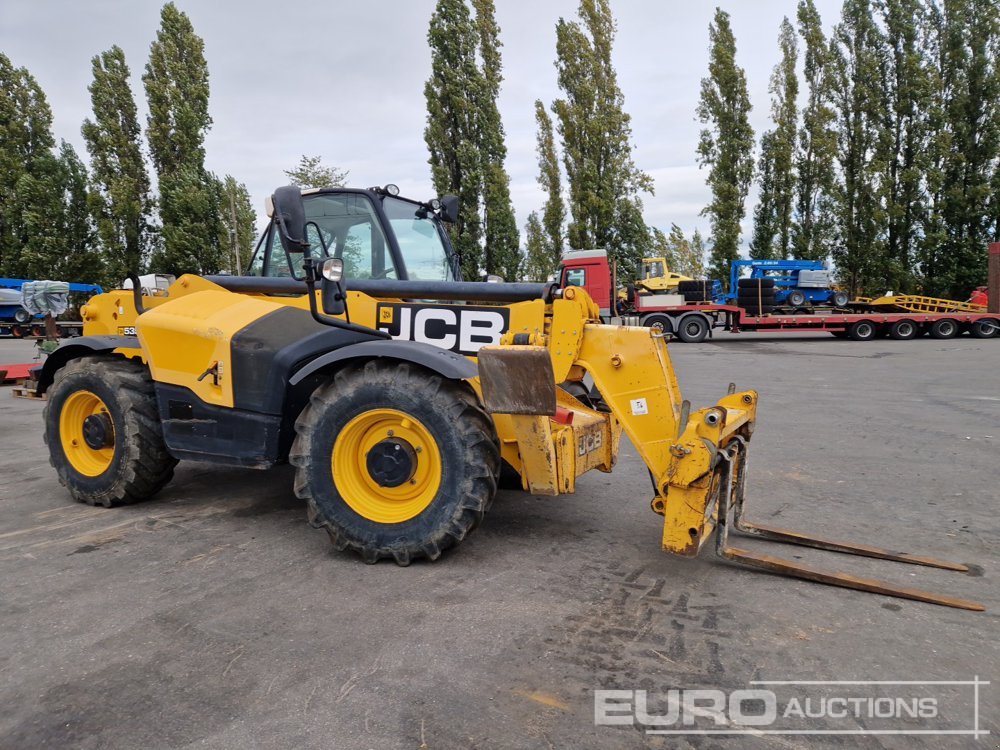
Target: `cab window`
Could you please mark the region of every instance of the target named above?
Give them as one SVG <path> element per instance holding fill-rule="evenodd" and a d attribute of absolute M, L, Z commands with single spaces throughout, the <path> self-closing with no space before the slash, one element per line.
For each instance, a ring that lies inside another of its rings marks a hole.
<path fill-rule="evenodd" d="M 307 227 L 307 237 L 314 257 L 336 257 L 344 260 L 345 274 L 348 278 L 399 278 L 371 200 L 366 195 L 352 193 L 336 194 L 320 194 L 303 196 Z M 266 239 L 266 257 L 263 264 L 263 275 L 271 277 L 292 276 L 301 277 L 303 255 L 293 254 L 291 268 L 281 245 L 276 227 L 272 226 Z M 258 262 L 255 257 L 253 274 L 260 275 L 256 269 Z"/>
<path fill-rule="evenodd" d="M 586 274 L 585 269 L 579 268 L 575 269 L 569 269 L 565 271 L 565 277 L 564 286 L 573 286 L 584 287 L 585 285 Z"/>

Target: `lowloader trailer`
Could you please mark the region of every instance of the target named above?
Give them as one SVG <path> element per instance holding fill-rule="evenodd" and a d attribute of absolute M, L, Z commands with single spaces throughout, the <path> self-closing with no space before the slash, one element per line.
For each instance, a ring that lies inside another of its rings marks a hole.
<path fill-rule="evenodd" d="M 925 334 L 938 339 L 948 339 L 966 333 L 977 338 L 1000 338 L 1000 313 L 955 310 L 946 312 L 900 312 L 848 307 L 816 308 L 795 314 L 776 312 L 776 293 L 770 279 L 738 279 L 737 304 L 722 304 L 712 301 L 711 282 L 688 282 L 705 285 L 700 293 L 636 295 L 630 309 L 622 312 L 622 320 L 632 325 L 655 327 L 683 342 L 696 343 L 703 341 L 717 329 L 738 333 L 828 332 L 837 337 L 866 341 L 882 336 L 905 341 Z M 613 286 L 610 280 L 613 276 L 605 252 L 593 250 L 567 253 L 559 268 L 560 285 L 567 286 L 573 284 L 585 288 L 601 306 L 602 312 L 608 310 L 606 298 Z M 612 313 L 604 312 L 604 318 L 610 318 Z M 691 301 L 700 297 L 704 301 Z"/>

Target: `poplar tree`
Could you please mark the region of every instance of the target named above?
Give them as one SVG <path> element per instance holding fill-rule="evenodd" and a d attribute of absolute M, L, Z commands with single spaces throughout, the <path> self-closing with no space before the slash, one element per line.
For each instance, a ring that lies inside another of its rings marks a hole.
<path fill-rule="evenodd" d="M 507 280 L 516 282 L 520 277 L 521 267 L 520 240 L 510 194 L 510 180 L 504 164 L 507 153 L 504 128 L 497 105 L 502 79 L 500 30 L 496 20 L 493 0 L 471 0 L 475 13 L 475 24 L 479 39 L 479 52 L 484 85 L 479 90 L 483 95 L 477 106 L 480 151 L 483 159 L 483 199 L 484 265 L 487 273 L 497 273 Z"/>
<path fill-rule="evenodd" d="M 57 155 L 50 152 L 40 155 L 33 170 L 19 179 L 18 192 L 21 199 L 26 240 L 20 252 L 20 275 L 30 279 L 59 279 L 69 281 L 120 283 L 121 279 L 113 280 L 104 275 L 95 240 L 95 231 L 88 208 L 88 176 L 85 167 L 71 145 L 63 141 Z"/>
<path fill-rule="evenodd" d="M 869 0 L 845 0 L 840 23 L 836 26 L 831 44 L 832 86 L 833 107 L 837 118 L 839 176 L 834 191 L 838 238 L 832 253 L 841 281 L 853 295 L 864 291 L 881 292 L 889 287 L 883 265 L 885 214 L 880 192 L 880 177 L 885 170 L 879 146 L 884 136 L 884 120 L 888 105 L 886 93 L 885 62 L 881 33 L 874 21 Z"/>
<path fill-rule="evenodd" d="M 1000 155 L 1000 72 L 997 61 L 1000 48 L 1000 24 L 997 5 L 989 0 L 948 0 L 940 13 L 930 10 L 937 37 L 936 58 L 931 75 L 937 104 L 930 113 L 929 167 L 926 171 L 929 201 L 920 254 L 924 287 L 930 293 L 961 299 L 967 298 L 972 288 L 986 282 L 985 246 L 996 230 L 990 219 L 991 205 L 997 200 L 992 191 L 999 181 L 995 173 Z"/>
<path fill-rule="evenodd" d="M 762 136 L 759 169 L 760 201 L 755 212 L 754 235 L 750 248 L 752 258 L 786 258 L 790 251 L 795 182 L 793 164 L 798 122 L 798 80 L 796 70 L 798 55 L 797 42 L 794 29 L 788 19 L 784 18 L 779 31 L 779 45 L 782 57 L 774 69 L 770 82 L 772 117 L 775 128 Z"/>
<path fill-rule="evenodd" d="M 556 27 L 558 84 L 564 96 L 553 103 L 562 145 L 562 155 L 568 182 L 570 220 L 567 231 L 569 246 L 575 248 L 604 247 L 622 269 L 634 269 L 651 246 L 651 234 L 642 217 L 641 193 L 654 193 L 651 177 L 634 166 L 630 117 L 624 110 L 624 100 L 611 59 L 616 28 L 608 0 L 580 0 L 579 21 L 559 20 Z"/>
<path fill-rule="evenodd" d="M 791 242 L 791 254 L 798 259 L 824 260 L 831 254 L 834 237 L 834 224 L 832 195 L 835 178 L 836 133 L 833 128 L 835 117 L 830 101 L 830 54 L 828 44 L 822 29 L 821 19 L 812 0 L 800 0 L 797 11 L 798 30 L 805 46 L 803 70 L 805 82 L 808 91 L 806 103 L 802 113 L 802 125 L 799 131 L 795 162 L 796 179 Z"/>
<path fill-rule="evenodd" d="M 25 180 L 36 180 L 52 170 L 54 139 L 51 131 L 52 115 L 45 95 L 32 75 L 24 67 L 16 68 L 7 56 L 0 52 L 0 195 L 4 196 L 0 202 L 0 276 L 27 276 L 27 262 L 22 255 L 29 241 L 29 229 L 24 216 L 28 206 L 23 191 Z"/>
<path fill-rule="evenodd" d="M 249 192 L 244 184 L 239 182 L 232 175 L 226 175 L 221 184 L 222 193 L 221 202 L 222 225 L 225 237 L 219 242 L 229 251 L 229 262 L 225 265 L 233 274 L 244 274 L 248 268 L 254 248 L 257 217 L 251 202 Z"/>
<path fill-rule="evenodd" d="M 477 119 L 473 102 L 483 95 L 472 90 L 485 85 L 477 65 L 476 56 L 478 37 L 465 0 L 439 0 L 430 21 L 428 37 L 432 58 L 432 73 L 425 86 L 428 115 L 424 136 L 430 153 L 429 159 L 434 186 L 438 194 L 453 193 L 461 199 L 458 220 L 450 228 L 454 247 L 460 258 L 463 275 L 468 280 L 478 279 L 483 257 L 480 206 L 482 178 L 481 159 L 477 144 Z"/>
<path fill-rule="evenodd" d="M 924 57 L 926 40 L 922 32 L 925 7 L 923 0 L 883 0 L 880 10 L 885 31 L 888 106 L 885 115 L 885 128 L 878 162 L 885 165 L 882 189 L 887 221 L 882 274 L 887 288 L 904 292 L 913 291 L 915 284 L 916 249 L 920 236 L 920 220 L 924 210 L 923 164 L 927 148 L 927 114 L 931 92 L 927 64 Z"/>
<path fill-rule="evenodd" d="M 701 212 L 710 217 L 712 228 L 712 242 L 710 275 L 725 280 L 729 278 L 729 264 L 738 257 L 742 220 L 745 214 L 745 202 L 753 174 L 753 158 L 754 134 L 749 122 L 750 102 L 744 70 L 736 64 L 736 45 L 728 13 L 716 8 L 715 18 L 709 27 L 710 49 L 709 76 L 702 79 L 700 100 L 697 112 L 700 121 L 707 127 L 702 130 L 698 146 L 699 164 L 709 167 L 707 182 L 712 191 L 712 202 Z"/>
<path fill-rule="evenodd" d="M 536 146 L 539 170 L 538 183 L 547 194 L 539 227 L 539 236 L 546 259 L 544 265 L 550 274 L 560 262 L 564 246 L 565 205 L 563 200 L 560 167 L 555 142 L 552 122 L 541 100 L 535 100 L 535 115 L 538 128 Z"/>
<path fill-rule="evenodd" d="M 529 214 L 525 229 L 525 255 L 523 269 L 523 279 L 529 281 L 545 281 L 555 268 L 551 263 L 551 257 L 546 246 L 545 232 L 537 211 L 533 211 Z"/>
<path fill-rule="evenodd" d="M 157 172 L 160 192 L 160 217 L 163 227 L 163 249 L 153 259 L 153 270 L 177 274 L 189 272 L 210 273 L 226 267 L 226 250 L 219 244 L 224 232 L 221 225 L 218 180 L 205 169 L 204 137 L 213 122 L 208 112 L 209 92 L 209 75 L 204 53 L 204 42 L 195 32 L 189 18 L 170 1 L 161 9 L 161 24 L 151 48 L 143 79 L 150 112 L 147 121 L 147 136 L 152 160 Z"/>
<path fill-rule="evenodd" d="M 81 131 L 90 156 L 92 189 L 90 209 L 95 219 L 103 251 L 107 279 L 119 284 L 128 274 L 141 272 L 149 258 L 151 214 L 153 207 L 149 180 L 140 145 L 140 128 L 136 106 L 129 84 L 130 72 L 121 47 L 115 46 L 92 59 L 93 80 L 89 87 L 94 117 L 84 121 Z"/>
<path fill-rule="evenodd" d="M 496 102 L 502 80 L 499 35 L 491 0 L 472 0 L 477 14 L 472 14 L 466 0 L 438 0 L 428 31 L 428 41 L 431 48 L 432 70 L 424 89 L 428 110 L 427 126 L 424 135 L 430 154 L 429 161 L 436 192 L 455 194 L 460 198 L 459 220 L 450 228 L 453 244 L 460 257 L 465 279 L 479 279 L 481 269 L 511 279 L 518 278 L 521 259 L 518 234 L 509 192 L 509 179 L 504 166 L 506 151 L 503 129 Z"/>

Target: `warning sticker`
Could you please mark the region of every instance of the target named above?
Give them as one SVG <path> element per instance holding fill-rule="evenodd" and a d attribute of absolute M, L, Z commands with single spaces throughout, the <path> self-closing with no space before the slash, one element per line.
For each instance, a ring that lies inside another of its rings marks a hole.
<path fill-rule="evenodd" d="M 646 398 L 640 398 L 638 399 L 634 399 L 630 401 L 632 415 L 635 416 L 647 415 L 649 413 Z"/>

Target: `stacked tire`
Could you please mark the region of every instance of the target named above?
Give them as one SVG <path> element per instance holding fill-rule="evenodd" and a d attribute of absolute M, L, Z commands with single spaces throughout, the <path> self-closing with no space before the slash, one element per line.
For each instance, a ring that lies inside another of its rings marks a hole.
<path fill-rule="evenodd" d="M 748 315 L 756 316 L 771 313 L 776 306 L 775 299 L 776 292 L 774 279 L 763 278 L 759 279 L 742 279 L 738 280 L 737 297 L 738 306 L 746 310 Z"/>
<path fill-rule="evenodd" d="M 678 282 L 678 292 L 684 296 L 685 302 L 691 304 L 708 303 L 712 302 L 712 292 L 713 282 L 710 280 L 691 280 Z"/>

